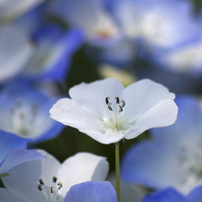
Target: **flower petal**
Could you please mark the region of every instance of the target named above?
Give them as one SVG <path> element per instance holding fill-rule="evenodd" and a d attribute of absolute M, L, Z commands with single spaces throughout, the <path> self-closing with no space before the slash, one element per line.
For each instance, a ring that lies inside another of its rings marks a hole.
<path fill-rule="evenodd" d="M 64 202 L 70 202 L 68 201 L 75 202 L 99 202 L 118 202 L 117 199 L 116 192 L 113 187 L 109 182 L 86 182 L 74 186 L 70 188 L 69 192 L 66 195 Z"/>
<path fill-rule="evenodd" d="M 137 117 L 139 117 L 140 116 L 156 105 L 160 102 L 167 99 L 174 99 L 175 95 L 172 93 L 170 93 L 166 87 L 160 84 L 155 82 L 148 79 L 144 79 L 139 81 L 132 84 L 126 88 L 124 90 L 120 98 L 121 99 L 125 100 L 126 104 L 123 111 L 124 115 L 124 118 L 129 119 L 133 119 L 135 115 Z"/>
<path fill-rule="evenodd" d="M 17 202 L 26 202 L 26 201 L 19 198 L 11 192 L 8 190 L 4 188 L 0 188 L 0 201 L 5 202 L 14 202 L 12 201 Z"/>
<path fill-rule="evenodd" d="M 162 144 L 165 143 L 173 147 L 180 148 L 180 145 L 186 145 L 190 147 L 191 146 L 193 142 L 194 143 L 202 141 L 201 133 L 202 129 L 202 113 L 197 100 L 193 97 L 189 96 L 178 96 L 176 100 L 175 101 L 179 109 L 177 118 L 176 123 L 171 126 L 164 128 L 153 129 L 151 130 L 152 134 L 153 137 Z M 194 148 L 197 145 L 193 145 Z"/>
<path fill-rule="evenodd" d="M 191 191 L 191 193 L 187 196 L 185 201 L 190 202 L 196 202 L 201 201 L 202 197 L 202 186 L 200 186 Z"/>
<path fill-rule="evenodd" d="M 123 180 L 132 183 L 136 183 L 143 184 L 150 187 L 158 189 L 167 187 L 172 186 L 179 187 L 183 181 L 187 179 L 187 174 L 179 165 L 179 161 L 176 155 L 176 151 L 171 148 L 161 144 L 157 142 L 152 142 L 144 141 L 135 145 L 127 152 L 122 160 L 121 167 L 121 176 Z"/>
<path fill-rule="evenodd" d="M 25 33 L 13 26 L 1 26 L 0 29 L 0 65 L 1 63 L 0 70 L 1 71 L 0 78 L 0 82 L 2 82 L 13 77 L 17 74 L 23 69 L 25 64 L 28 60 L 33 52 L 33 48 L 30 43 L 27 36 L 26 37 Z"/>
<path fill-rule="evenodd" d="M 155 192 L 144 197 L 142 201 L 143 202 L 172 202 L 170 201 L 175 202 L 183 202 L 188 200 L 185 200 L 183 196 L 173 189 L 172 188 L 168 188 L 162 191 L 156 192 Z M 193 200 L 192 202 L 194 202 Z"/>
<path fill-rule="evenodd" d="M 72 186 L 79 183 L 89 181 L 100 181 L 105 180 L 109 169 L 108 163 L 104 157 L 98 156 L 88 153 L 77 153 L 77 154 L 67 159 L 62 165 L 58 172 L 57 176 L 59 181 L 63 182 L 63 188 L 58 192 L 64 196 L 66 193 L 70 188 Z"/>
<path fill-rule="evenodd" d="M 173 100 L 164 100 L 149 110 L 138 119 L 135 124 L 129 132 L 127 133 L 126 134 L 125 138 L 127 139 L 131 139 L 137 136 L 147 130 L 151 128 L 157 127 L 161 127 L 168 126 L 174 123 L 177 117 L 178 108 Z"/>
<path fill-rule="evenodd" d="M 41 155 L 41 154 L 35 151 L 22 149 L 11 149 L 8 153 L 4 159 L 0 164 L 0 174 L 6 173 L 8 172 L 15 167 L 20 164 L 24 162 L 36 160 L 43 158 L 45 157 Z"/>
<path fill-rule="evenodd" d="M 38 190 L 39 179 L 42 178 L 45 184 L 49 186 L 53 185 L 52 184 L 52 177 L 57 175 L 58 170 L 60 166 L 60 162 L 52 156 L 46 152 L 42 150 L 35 150 L 48 158 L 23 163 L 11 171 L 9 176 L 2 177 L 2 181 L 7 189 L 20 198 L 21 198 L 26 201 L 33 202 L 39 201 L 43 201 L 44 197 L 43 193 Z"/>
<path fill-rule="evenodd" d="M 16 148 L 26 149 L 27 145 L 27 142 L 31 140 L 27 139 L 25 139 L 17 136 L 13 134 L 5 132 L 5 131 L 0 130 L 0 152 L 1 150 L 0 155 L 0 162 L 4 159 L 7 154 L 11 149 Z"/>
<path fill-rule="evenodd" d="M 111 78 L 107 78 L 107 79 L 96 81 L 89 84 L 83 83 L 80 84 L 70 89 L 69 93 L 70 97 L 74 100 L 75 104 L 83 110 L 87 112 L 101 121 L 105 116 L 109 116 L 109 114 L 110 114 L 105 102 L 105 98 L 109 96 L 110 98 L 110 102 L 112 102 L 112 108 L 116 109 L 115 100 L 115 96 L 120 96 L 121 92 L 123 91 L 124 87 L 118 80 Z"/>

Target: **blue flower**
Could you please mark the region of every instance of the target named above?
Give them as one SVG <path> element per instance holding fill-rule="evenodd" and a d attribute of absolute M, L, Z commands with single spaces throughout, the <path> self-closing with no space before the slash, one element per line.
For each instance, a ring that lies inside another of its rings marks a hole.
<path fill-rule="evenodd" d="M 147 186 L 158 189 L 166 188 L 171 186 L 183 193 L 187 194 L 195 187 L 202 184 L 201 170 L 202 164 L 202 137 L 201 133 L 202 129 L 202 112 L 196 100 L 192 97 L 186 96 L 182 96 L 175 100 L 179 110 L 177 122 L 171 126 L 165 128 L 151 129 L 153 140 L 145 140 L 136 144 L 128 151 L 123 159 L 121 169 L 122 173 L 121 174 L 123 179 L 131 183 L 140 183 Z"/>
<path fill-rule="evenodd" d="M 49 110 L 52 105 L 56 100 L 40 92 L 35 90 L 25 83 L 14 83 L 14 84 L 4 87 L 0 95 L 0 128 L 5 131 L 14 133 L 22 137 L 32 139 L 33 142 L 45 141 L 45 140 L 53 138 L 60 133 L 63 128 L 62 124 L 56 122 L 49 118 Z"/>
<path fill-rule="evenodd" d="M 199 186 L 194 189 L 186 196 L 184 196 L 179 193 L 174 189 L 173 188 L 169 188 L 156 192 L 153 193 L 148 195 L 143 198 L 142 202 L 186 202 L 200 202 L 202 199 L 202 186 Z"/>
<path fill-rule="evenodd" d="M 10 133 L 5 132 L 0 130 L 0 177 L 6 175 L 12 169 L 18 165 L 24 162 L 29 161 L 35 160 L 43 158 L 43 156 L 39 153 L 35 151 L 30 150 L 26 150 L 27 142 L 31 140 L 22 138 Z"/>
<path fill-rule="evenodd" d="M 80 46 L 83 40 L 83 34 L 79 30 L 73 29 L 68 31 L 64 31 L 60 29 L 56 26 L 50 25 L 42 25 L 32 36 L 35 44 L 35 48 L 31 58 L 30 59 L 20 77 L 27 80 L 41 80 L 48 79 L 56 81 L 60 81 L 65 79 L 67 75 L 71 62 L 71 58 L 73 54 Z"/>
<path fill-rule="evenodd" d="M 200 38 L 198 30 L 200 29 L 195 20 L 192 11 L 192 5 L 190 1 L 182 0 L 163 0 L 165 1 L 157 0 L 141 0 L 143 1 L 135 0 L 113 0 L 107 2 L 107 6 L 111 12 L 113 16 L 119 24 L 122 31 L 126 36 L 131 37 L 137 40 L 140 39 L 143 43 L 147 49 L 147 51 L 153 51 L 156 49 L 165 49 L 167 50 L 183 44 L 190 41 L 193 41 Z"/>

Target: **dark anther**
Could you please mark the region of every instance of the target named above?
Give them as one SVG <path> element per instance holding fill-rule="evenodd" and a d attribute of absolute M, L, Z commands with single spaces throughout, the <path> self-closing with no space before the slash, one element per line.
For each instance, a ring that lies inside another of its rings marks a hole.
<path fill-rule="evenodd" d="M 122 109 L 125 105 L 125 101 L 123 100 L 121 100 L 122 104 Z"/>
<path fill-rule="evenodd" d="M 119 104 L 119 112 L 122 112 L 123 110 L 123 109 Z"/>
<path fill-rule="evenodd" d="M 111 107 L 111 104 L 113 103 L 108 103 L 108 109 L 111 111 L 113 111 Z"/>
<path fill-rule="evenodd" d="M 61 189 L 63 185 L 62 184 L 60 181 L 58 184 L 59 188 L 57 189 Z"/>
<path fill-rule="evenodd" d="M 53 192 L 53 187 L 50 187 L 50 192 L 53 193 L 54 191 Z"/>
<path fill-rule="evenodd" d="M 54 180 L 52 182 L 56 183 L 57 181 L 57 177 L 54 176 L 52 180 Z"/>
<path fill-rule="evenodd" d="M 42 190 L 42 185 L 40 184 L 39 183 L 38 188 L 41 192 Z"/>
<path fill-rule="evenodd" d="M 39 182 L 41 185 L 44 185 L 44 183 L 42 179 L 40 177 Z"/>
<path fill-rule="evenodd" d="M 116 102 L 116 104 L 119 104 L 120 102 L 119 97 L 116 96 L 115 98 Z"/>
<path fill-rule="evenodd" d="M 110 96 L 109 98 L 109 96 L 105 98 L 106 105 L 110 104 L 109 103 Z"/>

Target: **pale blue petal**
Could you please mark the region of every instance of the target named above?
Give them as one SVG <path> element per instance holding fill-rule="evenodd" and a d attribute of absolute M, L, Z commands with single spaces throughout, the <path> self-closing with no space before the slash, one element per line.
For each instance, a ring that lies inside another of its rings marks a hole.
<path fill-rule="evenodd" d="M 0 174 L 8 173 L 9 171 L 18 165 L 24 162 L 36 160 L 37 160 L 45 157 L 41 155 L 41 154 L 35 151 L 30 150 L 18 149 L 11 149 L 8 153 L 4 159 L 0 164 Z"/>
<path fill-rule="evenodd" d="M 31 140 L 29 139 L 27 139 L 19 137 L 16 135 L 0 130 L 0 162 L 2 161 L 10 150 L 16 148 L 26 149 L 27 145 L 27 142 Z"/>
<path fill-rule="evenodd" d="M 64 202 L 107 202 L 117 202 L 116 192 L 111 184 L 107 182 L 86 182 L 74 186 L 70 188 L 65 197 Z"/>
<path fill-rule="evenodd" d="M 143 202 L 184 202 L 188 200 L 185 200 L 183 196 L 173 189 L 171 188 L 170 188 L 157 192 L 155 192 L 144 197 L 142 201 Z M 197 202 L 195 201 L 189 201 L 192 202 Z"/>
<path fill-rule="evenodd" d="M 188 202 L 200 202 L 202 199 L 202 186 L 200 186 L 191 191 L 191 193 L 187 196 L 185 201 Z"/>

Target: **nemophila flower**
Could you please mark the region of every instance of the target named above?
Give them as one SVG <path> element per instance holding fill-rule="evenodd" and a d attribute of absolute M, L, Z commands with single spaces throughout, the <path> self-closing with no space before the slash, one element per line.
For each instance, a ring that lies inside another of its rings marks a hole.
<path fill-rule="evenodd" d="M 116 192 L 112 186 L 109 182 L 85 182 L 74 186 L 70 188 L 69 192 L 67 192 L 64 202 L 70 202 L 68 201 L 75 202 L 99 202 L 117 202 Z"/>
<path fill-rule="evenodd" d="M 186 42 L 195 40 L 199 38 L 199 34 L 198 30 L 200 29 L 195 20 L 194 15 L 192 12 L 193 7 L 190 1 L 182 0 L 152 0 L 154 1 L 146 0 L 141 1 L 137 0 L 113 0 L 107 2 L 109 8 L 112 14 L 120 26 L 122 31 L 128 36 L 137 39 L 141 39 L 147 44 L 146 47 L 148 49 L 152 48 L 153 52 L 155 48 L 166 49 L 170 49 L 185 43 Z"/>
<path fill-rule="evenodd" d="M 86 36 L 86 40 L 91 42 L 96 41 L 101 39 L 102 43 L 108 39 L 112 39 L 112 38 L 116 39 L 119 38 L 119 31 L 117 27 L 117 26 L 104 6 L 104 2 L 99 0 L 60 0 L 53 3 L 51 7 L 51 12 L 57 14 L 57 15 L 62 17 L 65 21 L 73 27 L 75 27 L 79 28 L 83 30 Z"/>
<path fill-rule="evenodd" d="M 27 143 L 29 140 L 30 139 L 25 139 L 17 136 L 13 134 L 4 132 L 5 131 L 0 131 L 0 177 L 1 177 L 8 174 L 10 171 L 12 169 L 18 165 L 24 162 L 29 161 L 35 160 L 43 158 L 43 156 L 39 153 L 35 151 L 30 150 L 26 150 Z"/>
<path fill-rule="evenodd" d="M 153 138 L 152 141 L 145 140 L 136 144 L 127 152 L 122 160 L 121 173 L 123 180 L 132 183 L 139 183 L 153 188 L 160 189 L 172 186 L 174 188 L 182 193 L 187 194 L 195 187 L 202 184 L 202 137 L 201 133 L 202 129 L 202 112 L 196 100 L 192 97 L 180 97 L 176 100 L 179 110 L 178 118 L 175 124 L 167 128 L 155 129 L 151 130 Z"/>
<path fill-rule="evenodd" d="M 0 26 L 0 73 L 1 71 L 0 78 L 0 83 L 4 82 L 9 79 L 10 79 L 20 73 L 23 69 L 26 62 L 27 62 L 31 55 L 33 51 L 33 47 L 32 47 L 28 37 L 25 33 L 16 27 L 11 25 L 3 25 L 5 26 Z"/>
<path fill-rule="evenodd" d="M 143 198 L 142 202 L 177 202 L 200 202 L 202 198 L 202 186 L 199 186 L 193 190 L 186 196 L 184 196 L 179 193 L 174 189 L 172 188 L 167 188 L 167 189 L 156 192 L 153 193 L 148 195 Z"/>
<path fill-rule="evenodd" d="M 37 142 L 46 140 L 54 137 L 59 134 L 63 127 L 62 124 L 57 123 L 49 118 L 49 110 L 52 105 L 55 101 L 55 97 L 54 99 L 32 88 L 26 83 L 12 83 L 14 84 L 4 87 L 0 95 L 0 128 L 5 131 L 14 133 L 21 137 L 32 139 L 33 142 Z"/>
<path fill-rule="evenodd" d="M 85 133 L 94 139 L 104 144 L 108 144 L 117 142 L 123 138 L 130 139 L 134 138 L 149 128 L 167 126 L 172 124 L 175 122 L 177 113 L 177 107 L 174 102 L 175 95 L 169 92 L 167 88 L 159 84 L 147 79 L 136 82 L 126 88 L 118 81 L 115 79 L 109 78 L 107 79 L 93 82 L 89 84 L 82 83 L 70 89 L 69 94 L 72 99 L 67 98 L 61 99 L 51 108 L 50 113 L 52 118 L 64 124 L 77 128 L 82 132 Z"/>
<path fill-rule="evenodd" d="M 48 158 L 36 161 L 23 163 L 11 171 L 9 176 L 5 176 L 2 180 L 4 184 L 7 189 L 1 188 L 0 191 L 0 201 L 5 201 L 34 202 L 38 201 L 43 202 L 63 202 L 66 194 L 72 186 L 83 182 L 90 181 L 96 182 L 97 181 L 101 181 L 105 179 L 108 171 L 108 163 L 104 157 L 97 156 L 89 153 L 78 153 L 64 161 L 62 164 L 56 159 L 52 156 L 46 152 L 42 150 L 36 150 Z"/>
<path fill-rule="evenodd" d="M 41 80 L 46 79 L 60 81 L 66 78 L 71 61 L 71 58 L 73 54 L 80 46 L 82 42 L 83 37 L 81 32 L 75 29 L 74 30 L 66 31 L 61 30 L 59 27 L 51 25 L 47 25 L 39 28 L 32 36 L 35 44 L 35 49 L 30 59 L 27 63 L 25 68 L 21 75 L 22 79 L 33 80 L 39 79 Z"/>

